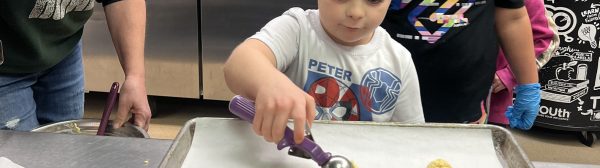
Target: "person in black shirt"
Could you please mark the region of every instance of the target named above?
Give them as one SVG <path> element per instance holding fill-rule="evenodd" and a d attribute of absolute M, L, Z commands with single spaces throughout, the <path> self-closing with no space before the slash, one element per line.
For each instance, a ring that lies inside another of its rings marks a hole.
<path fill-rule="evenodd" d="M 42 125 L 64 121 L 82 119 L 84 112 L 84 74 L 82 50 L 82 37 L 85 23 L 91 18 L 96 1 L 103 3 L 106 20 L 125 78 L 119 93 L 118 109 L 114 117 L 113 127 L 120 127 L 127 121 L 131 112 L 134 124 L 148 131 L 151 117 L 151 113 L 147 98 L 145 79 L 144 54 L 144 48 L 146 17 L 146 2 L 142 0 L 41 0 L 17 0 L 13 1 L 0 1 L 0 130 L 30 131 Z M 99 69 L 91 72 L 101 73 Z"/>
<path fill-rule="evenodd" d="M 484 121 L 486 117 L 482 117 L 483 101 L 489 93 L 489 89 L 493 80 L 499 41 L 519 84 L 516 89 L 517 93 L 517 99 L 514 107 L 509 110 L 512 127 L 527 129 L 531 127 L 539 109 L 539 86 L 532 40 L 531 27 L 523 0 L 393 0 L 389 10 L 381 26 L 387 30 L 392 37 L 403 45 L 411 52 L 417 71 L 420 83 L 423 108 L 426 122 L 474 123 Z"/>

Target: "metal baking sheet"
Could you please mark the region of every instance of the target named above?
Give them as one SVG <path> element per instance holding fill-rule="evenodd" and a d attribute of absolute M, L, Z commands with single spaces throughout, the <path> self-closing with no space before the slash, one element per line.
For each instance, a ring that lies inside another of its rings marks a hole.
<path fill-rule="evenodd" d="M 426 167 L 429 162 L 440 157 L 456 167 L 528 167 L 533 167 L 510 133 L 501 127 L 484 125 L 442 124 L 412 125 L 392 123 L 318 121 L 313 126 L 313 132 L 316 142 L 322 146 L 324 150 L 348 157 L 357 163 L 359 167 L 383 167 L 387 166 L 418 167 Z M 187 122 L 180 132 L 160 167 L 181 167 L 184 163 L 187 155 L 196 155 L 193 160 L 200 161 L 190 167 L 208 167 L 218 165 L 224 167 L 319 167 L 310 160 L 289 156 L 283 151 L 277 151 L 274 144 L 267 143 L 253 133 L 248 122 L 234 119 L 196 118 Z"/>
<path fill-rule="evenodd" d="M 35 132 L 22 132 L 16 131 L 0 130 L 0 157 L 4 157 L 21 166 L 27 168 L 100 168 L 113 167 L 136 168 L 154 168 L 159 166 L 170 146 L 173 141 L 167 140 L 123 137 L 101 136 L 79 135 Z"/>

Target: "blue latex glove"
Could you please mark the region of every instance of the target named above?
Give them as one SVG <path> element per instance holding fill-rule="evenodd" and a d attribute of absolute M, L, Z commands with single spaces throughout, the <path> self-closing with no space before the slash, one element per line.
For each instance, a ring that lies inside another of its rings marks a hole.
<path fill-rule="evenodd" d="M 535 120 L 537 116 L 540 105 L 540 89 L 541 87 L 539 83 L 535 83 L 531 84 L 518 85 L 515 89 L 516 99 L 513 104 L 513 106 L 509 106 L 505 114 L 509 121 L 511 128 L 516 128 L 524 130 L 528 130 L 532 127 Z"/>

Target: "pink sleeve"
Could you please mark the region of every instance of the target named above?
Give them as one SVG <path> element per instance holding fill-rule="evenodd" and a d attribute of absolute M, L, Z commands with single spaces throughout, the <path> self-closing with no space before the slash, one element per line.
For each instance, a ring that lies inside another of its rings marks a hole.
<path fill-rule="evenodd" d="M 516 80 L 513 76 L 512 72 L 509 66 L 505 67 L 496 71 L 496 74 L 505 86 L 507 89 L 512 90 L 517 84 Z"/>
<path fill-rule="evenodd" d="M 511 91 L 517 84 L 516 80 L 513 76 L 512 71 L 509 66 L 508 62 L 504 56 L 503 51 L 499 49 L 499 55 L 497 59 L 496 66 L 496 74 L 501 81 L 505 86 L 505 87 Z"/>
<path fill-rule="evenodd" d="M 534 42 L 534 46 L 536 57 L 545 51 L 548 47 L 552 40 L 554 35 L 553 31 L 549 27 L 548 22 L 545 11 L 546 12 L 543 0 L 525 0 L 525 6 L 527 10 L 531 23 L 532 30 Z"/>

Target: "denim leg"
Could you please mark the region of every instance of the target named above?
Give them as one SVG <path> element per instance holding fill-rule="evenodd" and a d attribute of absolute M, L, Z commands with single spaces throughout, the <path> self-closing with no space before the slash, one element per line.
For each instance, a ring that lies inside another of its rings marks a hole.
<path fill-rule="evenodd" d="M 84 87 L 83 66 L 81 48 L 81 41 L 75 48 L 72 53 L 63 60 L 53 67 L 47 70 L 42 72 L 38 78 L 38 82 L 32 86 L 37 107 L 36 111 L 39 124 L 42 125 L 50 123 L 76 119 L 80 119 L 83 117 L 84 107 Z"/>
<path fill-rule="evenodd" d="M 35 112 L 36 111 L 36 107 L 31 87 L 36 81 L 36 74 L 30 74 L 8 75 L 4 74 L 0 76 L 0 129 L 23 131 L 29 131 L 39 126 Z"/>

